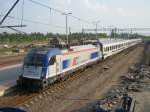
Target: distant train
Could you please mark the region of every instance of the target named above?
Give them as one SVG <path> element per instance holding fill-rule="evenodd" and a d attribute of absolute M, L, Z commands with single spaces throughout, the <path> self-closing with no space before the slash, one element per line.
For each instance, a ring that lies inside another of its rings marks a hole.
<path fill-rule="evenodd" d="M 93 63 L 107 58 L 107 57 L 119 52 L 141 42 L 141 39 L 132 39 L 128 40 L 114 40 L 100 41 L 92 42 L 91 44 L 75 46 L 70 46 L 70 48 L 68 49 L 50 48 L 46 47 L 36 48 L 31 49 L 27 54 L 24 59 L 23 68 L 22 73 L 17 82 L 18 87 L 22 88 L 41 89 L 48 87 L 49 85 L 58 80 L 62 78 L 62 77 L 86 66 L 93 64 Z"/>

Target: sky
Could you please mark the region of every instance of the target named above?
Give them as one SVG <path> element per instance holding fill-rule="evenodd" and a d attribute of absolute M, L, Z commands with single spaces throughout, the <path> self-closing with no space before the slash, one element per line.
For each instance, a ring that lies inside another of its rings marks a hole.
<path fill-rule="evenodd" d="M 68 26 L 70 26 L 71 33 L 72 32 L 81 32 L 83 27 L 84 28 L 95 28 L 95 25 L 93 25 L 94 20 L 95 21 L 100 21 L 99 25 L 98 23 L 98 28 L 105 27 L 129 28 L 138 27 L 136 28 L 141 28 L 150 27 L 150 0 L 33 0 L 39 2 L 53 8 L 58 9 L 66 13 L 72 13 L 72 15 L 81 18 L 90 22 L 91 23 L 87 23 L 71 17 L 68 17 Z M 23 18 L 30 20 L 37 21 L 50 25 L 44 25 L 26 22 L 27 21 L 22 21 L 22 24 L 27 25 L 27 27 L 23 28 L 16 28 L 22 31 L 30 33 L 31 32 L 40 32 L 45 33 L 49 32 L 60 33 L 65 33 L 65 15 L 58 13 L 53 10 L 39 6 L 33 3 L 28 0 L 24 0 L 23 11 Z M 1 16 L 2 15 L 6 14 L 7 12 L 16 0 L 0 0 L 0 19 L 1 20 L 3 16 Z M 20 0 L 16 7 L 15 8 L 9 15 L 17 18 L 21 18 L 22 12 L 22 8 L 23 0 Z M 20 25 L 21 21 L 15 20 L 11 18 L 7 18 L 2 25 Z M 6 31 L 9 32 L 13 32 L 5 27 L 4 29 L 0 29 L 0 32 Z"/>

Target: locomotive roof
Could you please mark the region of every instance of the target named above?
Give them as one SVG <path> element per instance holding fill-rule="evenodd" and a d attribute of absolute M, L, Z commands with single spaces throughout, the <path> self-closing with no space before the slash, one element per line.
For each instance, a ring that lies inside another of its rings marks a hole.
<path fill-rule="evenodd" d="M 61 50 L 62 53 L 66 53 L 71 52 L 84 50 L 87 49 L 94 48 L 96 47 L 91 44 L 86 44 L 88 45 L 82 45 L 74 46 L 70 46 L 70 52 L 69 50 L 69 49 L 65 49 Z"/>
<path fill-rule="evenodd" d="M 38 48 L 32 48 L 29 52 L 28 54 L 49 54 L 50 53 L 54 55 L 61 54 L 61 53 L 60 49 L 56 48 L 50 48 L 44 47 L 40 47 Z"/>

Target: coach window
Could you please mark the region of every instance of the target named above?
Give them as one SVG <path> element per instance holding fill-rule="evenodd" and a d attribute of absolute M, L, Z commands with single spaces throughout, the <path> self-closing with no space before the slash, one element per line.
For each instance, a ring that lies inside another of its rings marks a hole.
<path fill-rule="evenodd" d="M 103 48 L 103 52 L 105 52 L 105 48 Z"/>
<path fill-rule="evenodd" d="M 55 56 L 51 57 L 51 58 L 49 62 L 49 65 L 54 65 L 54 64 L 56 61 L 56 56 Z"/>
<path fill-rule="evenodd" d="M 103 51 L 106 52 L 106 48 L 104 48 Z"/>

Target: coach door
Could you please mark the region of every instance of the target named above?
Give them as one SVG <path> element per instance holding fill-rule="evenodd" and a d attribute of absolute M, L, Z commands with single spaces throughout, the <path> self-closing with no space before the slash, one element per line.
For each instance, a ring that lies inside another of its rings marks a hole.
<path fill-rule="evenodd" d="M 56 75 L 56 56 L 55 56 L 51 57 L 51 58 L 49 62 L 49 71 L 48 69 L 49 75 L 50 77 Z"/>

